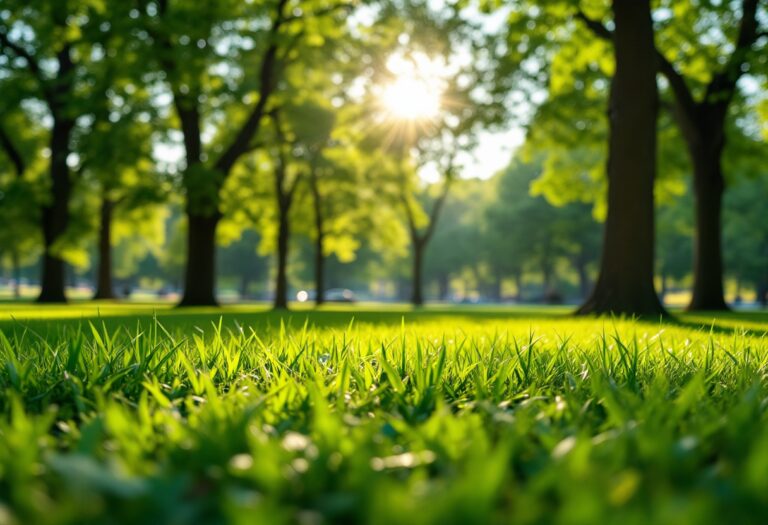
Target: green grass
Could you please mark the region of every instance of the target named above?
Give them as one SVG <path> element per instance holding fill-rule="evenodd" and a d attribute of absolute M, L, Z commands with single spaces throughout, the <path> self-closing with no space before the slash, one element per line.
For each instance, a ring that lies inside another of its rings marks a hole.
<path fill-rule="evenodd" d="M 260 307 L 178 310 L 152 305 L 79 304 L 44 308 L 5 303 L 0 312 L 0 523 L 621 523 L 765 523 L 768 518 L 768 314 L 681 315 L 673 322 L 569 318 L 565 309 L 479 308 L 437 308 L 420 311 L 371 305 L 277 314 Z"/>

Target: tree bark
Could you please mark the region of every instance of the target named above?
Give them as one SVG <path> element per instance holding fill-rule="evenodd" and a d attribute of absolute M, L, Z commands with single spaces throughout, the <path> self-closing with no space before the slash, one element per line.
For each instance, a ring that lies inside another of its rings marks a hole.
<path fill-rule="evenodd" d="M 38 303 L 66 303 L 65 286 L 65 269 L 63 259 L 55 252 L 56 248 L 55 244 L 65 232 L 68 226 L 70 217 L 69 208 L 69 203 L 71 192 L 70 170 L 67 164 L 67 159 L 70 153 L 70 136 L 75 123 L 69 119 L 59 116 L 55 111 L 53 127 L 50 140 L 50 152 L 51 200 L 42 207 L 42 225 L 44 245 L 43 262 L 40 293 L 37 299 Z"/>
<path fill-rule="evenodd" d="M 217 304 L 215 293 L 215 241 L 217 225 L 220 219 L 220 214 L 207 215 L 199 214 L 187 211 L 188 227 L 187 260 L 184 279 L 184 294 L 179 306 L 209 306 Z"/>
<path fill-rule="evenodd" d="M 689 137 L 694 133 L 688 133 L 688 142 L 694 169 L 695 212 L 694 261 L 694 280 L 691 301 L 687 310 L 697 310 L 708 311 L 729 309 L 724 299 L 721 230 L 722 202 L 725 185 L 721 164 L 724 141 L 725 112 L 718 111 L 717 123 L 703 116 L 700 121 L 694 137 Z"/>
<path fill-rule="evenodd" d="M 658 97 L 656 81 L 656 56 L 651 18 L 650 0 L 613 0 L 612 5 L 614 16 L 614 48 L 616 68 L 611 87 L 609 112 L 610 132 L 607 169 L 608 185 L 608 207 L 599 277 L 591 296 L 576 312 L 581 314 L 606 313 L 636 315 L 659 315 L 665 312 L 655 292 L 653 280 L 654 246 L 654 183 L 656 168 L 656 149 Z"/>
<path fill-rule="evenodd" d="M 104 196 L 101 203 L 98 248 L 99 257 L 97 273 L 97 284 L 96 291 L 93 298 L 96 300 L 107 300 L 115 298 L 112 274 L 112 259 L 111 230 L 114 207 L 114 203 L 108 198 Z"/>
<path fill-rule="evenodd" d="M 289 253 L 290 223 L 289 224 L 288 210 L 281 207 L 279 211 L 279 219 L 277 245 L 277 270 L 275 291 L 274 306 L 275 309 L 287 309 L 288 305 L 287 265 Z"/>

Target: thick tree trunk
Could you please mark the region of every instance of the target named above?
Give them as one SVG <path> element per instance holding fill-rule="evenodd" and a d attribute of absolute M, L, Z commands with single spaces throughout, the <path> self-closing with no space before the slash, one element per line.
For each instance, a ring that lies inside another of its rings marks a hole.
<path fill-rule="evenodd" d="M 665 312 L 655 292 L 653 280 L 654 248 L 654 183 L 656 168 L 656 128 L 658 101 L 656 78 L 656 59 L 650 10 L 650 0 L 612 0 L 615 26 L 614 41 L 616 68 L 611 88 L 609 115 L 610 126 L 609 155 L 607 167 L 608 185 L 608 207 L 599 277 L 591 296 L 578 310 L 580 314 L 603 313 L 638 315 L 657 315 Z"/>
<path fill-rule="evenodd" d="M 281 209 L 279 215 L 278 235 L 277 244 L 277 270 L 275 288 L 274 309 L 287 309 L 288 305 L 288 294 L 287 267 L 289 251 L 290 226 L 287 209 Z"/>
<path fill-rule="evenodd" d="M 67 159 L 70 153 L 70 137 L 74 123 L 67 119 L 55 117 L 50 142 L 50 152 L 51 198 L 48 204 L 42 207 L 42 225 L 44 245 L 41 285 L 41 289 L 37 301 L 41 303 L 66 303 L 65 288 L 65 271 L 64 262 L 55 252 L 55 244 L 61 237 L 67 229 L 70 217 L 69 208 L 69 203 L 71 192 L 70 170 L 67 164 Z"/>
<path fill-rule="evenodd" d="M 423 271 L 423 255 L 425 244 L 417 237 L 413 237 L 412 242 L 413 257 L 412 266 L 412 276 L 411 299 L 412 305 L 418 307 L 423 306 L 424 302 L 423 295 L 422 275 Z"/>
<path fill-rule="evenodd" d="M 205 215 L 187 212 L 188 225 L 187 246 L 187 261 L 184 279 L 184 294 L 179 306 L 214 306 L 218 304 L 215 295 L 215 242 L 217 225 L 221 217 L 217 214 L 211 215 Z"/>
<path fill-rule="evenodd" d="M 114 203 L 106 197 L 103 196 L 100 211 L 100 218 L 98 248 L 99 257 L 97 273 L 97 282 L 96 291 L 94 295 L 94 300 L 106 300 L 115 298 L 112 275 L 112 258 L 111 231 Z"/>
<path fill-rule="evenodd" d="M 721 233 L 722 200 L 725 187 L 721 166 L 721 159 L 724 143 L 721 139 L 710 141 L 701 141 L 691 148 L 694 168 L 695 212 L 696 225 L 694 243 L 694 280 L 692 298 L 687 310 L 728 310 L 724 299 Z M 722 137 L 722 129 L 715 132 Z"/>

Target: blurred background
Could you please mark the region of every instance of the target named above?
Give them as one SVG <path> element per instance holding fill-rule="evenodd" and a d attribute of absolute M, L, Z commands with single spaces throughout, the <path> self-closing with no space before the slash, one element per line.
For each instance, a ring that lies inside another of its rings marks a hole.
<path fill-rule="evenodd" d="M 606 212 L 607 104 L 615 65 L 611 49 L 608 3 L 538 2 L 371 1 L 321 0 L 208 1 L 2 0 L 0 18 L 0 299 L 51 302 L 90 298 L 201 304 L 266 301 L 282 308 L 290 302 L 401 302 L 578 304 L 588 296 L 597 278 Z M 707 3 L 659 1 L 653 7 L 656 47 L 672 69 L 659 74 L 658 160 L 655 187 L 655 287 L 666 305 L 686 306 L 690 300 L 697 264 L 716 263 L 726 303 L 743 308 L 765 307 L 768 291 L 768 130 L 766 5 L 750 1 Z M 722 118 L 702 124 L 715 138 L 700 153 L 690 123 L 680 116 L 687 91 L 693 108 L 722 107 Z M 723 185 L 721 197 L 703 204 L 697 173 L 716 171 Z M 695 249 L 716 235 L 721 241 L 713 253 Z"/>

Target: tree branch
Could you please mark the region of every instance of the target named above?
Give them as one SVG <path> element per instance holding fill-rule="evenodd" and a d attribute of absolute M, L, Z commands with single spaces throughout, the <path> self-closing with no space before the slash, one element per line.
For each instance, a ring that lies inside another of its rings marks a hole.
<path fill-rule="evenodd" d="M 6 48 L 12 51 L 16 56 L 24 59 L 27 63 L 27 67 L 36 79 L 42 82 L 44 79 L 43 75 L 38 63 L 30 53 L 26 49 L 10 40 L 5 30 L 0 31 L 0 48 Z"/>
<path fill-rule="evenodd" d="M 0 52 L 4 49 L 8 49 L 15 55 L 25 60 L 27 68 L 38 83 L 44 99 L 52 106 L 53 101 L 53 95 L 49 88 L 48 81 L 43 74 L 38 62 L 27 50 L 18 44 L 10 40 L 5 30 L 0 31 Z"/>
<path fill-rule="evenodd" d="M 0 145 L 11 161 L 18 177 L 22 177 L 26 169 L 26 164 L 20 152 L 13 143 L 2 125 L 0 125 Z"/>
<path fill-rule="evenodd" d="M 583 22 L 589 30 L 590 30 L 598 37 L 605 40 L 613 41 L 613 32 L 606 27 L 602 22 L 590 18 L 579 8 L 575 16 L 575 17 Z"/>
<path fill-rule="evenodd" d="M 759 37 L 757 15 L 758 0 L 742 0 L 742 17 L 739 24 L 739 28 L 734 48 L 724 69 L 715 75 L 707 86 L 704 100 L 709 103 L 716 103 L 720 101 L 729 101 L 735 92 L 736 84 L 743 73 L 743 67 L 746 62 L 747 56 L 753 45 Z"/>
<path fill-rule="evenodd" d="M 667 79 L 679 105 L 686 115 L 691 116 L 695 110 L 696 104 L 683 76 L 679 73 L 671 62 L 657 49 L 656 52 L 659 72 Z M 580 8 L 576 14 L 576 18 L 582 21 L 595 35 L 604 40 L 613 40 L 613 33 L 602 22 L 589 18 Z"/>
<path fill-rule="evenodd" d="M 689 118 L 691 118 L 696 109 L 696 103 L 690 90 L 683 76 L 679 73 L 671 62 L 657 49 L 656 51 L 657 61 L 657 67 L 661 73 L 667 80 L 674 94 L 678 106 L 685 114 Z"/>
<path fill-rule="evenodd" d="M 409 200 L 404 188 L 400 193 L 400 198 L 406 213 L 406 216 L 410 233 L 412 238 L 416 243 L 421 241 L 416 223 L 414 214 Z"/>
<path fill-rule="evenodd" d="M 251 140 L 258 130 L 261 120 L 265 113 L 268 100 L 275 87 L 275 71 L 278 50 L 277 37 L 281 27 L 285 21 L 284 9 L 289 0 L 279 0 L 276 10 L 276 14 L 270 30 L 269 44 L 263 57 L 260 69 L 260 81 L 258 101 L 232 142 L 215 164 L 215 169 L 227 175 L 239 157 L 247 151 Z"/>
<path fill-rule="evenodd" d="M 450 188 L 454 179 L 453 174 L 453 166 L 451 161 L 451 166 L 447 169 L 444 184 L 441 192 L 434 204 L 429 217 L 429 223 L 426 230 L 422 236 L 423 241 L 428 241 L 432 236 L 436 227 L 437 222 L 449 194 Z"/>

